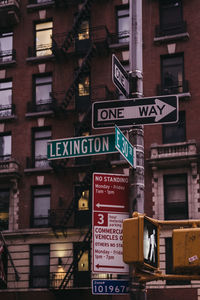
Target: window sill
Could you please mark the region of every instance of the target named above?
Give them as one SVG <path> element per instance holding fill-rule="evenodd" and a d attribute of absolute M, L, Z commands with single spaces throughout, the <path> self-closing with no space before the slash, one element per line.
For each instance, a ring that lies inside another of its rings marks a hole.
<path fill-rule="evenodd" d="M 16 65 L 16 60 L 11 60 L 9 61 L 3 61 L 5 62 L 0 61 L 0 66 L 3 67 L 7 67 Z"/>
<path fill-rule="evenodd" d="M 28 62 L 33 63 L 37 63 L 46 61 L 50 61 L 54 59 L 55 57 L 53 54 L 52 55 L 40 56 L 29 57 L 25 60 Z"/>
<path fill-rule="evenodd" d="M 46 167 L 42 168 L 32 168 L 24 169 L 24 173 L 33 173 L 44 172 L 48 172 L 53 171 L 53 168 L 51 167 Z"/>
<path fill-rule="evenodd" d="M 36 118 L 48 116 L 51 116 L 55 113 L 51 110 L 47 110 L 49 111 L 34 112 L 30 113 L 26 113 L 25 116 L 25 117 L 30 118 Z"/>
<path fill-rule="evenodd" d="M 27 7 L 28 12 L 30 12 L 36 10 L 47 8 L 51 7 L 56 3 L 53 1 L 45 1 L 47 2 L 32 4 L 28 4 Z"/>
<path fill-rule="evenodd" d="M 126 43 L 122 43 L 110 44 L 109 47 L 111 49 L 116 49 L 114 48 L 121 49 L 128 49 L 129 47 L 129 43 L 128 42 Z"/>
<path fill-rule="evenodd" d="M 190 92 L 186 92 L 188 93 L 183 93 L 177 94 L 178 98 L 181 100 L 188 100 L 192 97 L 191 96 Z"/>
<path fill-rule="evenodd" d="M 189 38 L 189 34 L 190 33 L 186 32 L 184 33 L 183 33 L 171 35 L 162 36 L 158 37 L 154 37 L 154 43 L 157 44 L 166 43 L 174 41 L 183 40 L 188 40 Z"/>
<path fill-rule="evenodd" d="M 6 121 L 12 121 L 17 119 L 17 116 L 15 115 L 11 115 L 9 116 L 0 116 L 0 123 L 2 123 Z"/>

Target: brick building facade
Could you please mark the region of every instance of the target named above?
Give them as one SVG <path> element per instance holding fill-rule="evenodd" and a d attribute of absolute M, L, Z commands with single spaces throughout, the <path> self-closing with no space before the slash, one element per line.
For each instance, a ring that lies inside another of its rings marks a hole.
<path fill-rule="evenodd" d="M 94 296 L 91 291 L 91 280 L 95 278 L 124 278 L 115 274 L 93 274 L 91 267 L 91 246 L 92 172 L 129 174 L 129 165 L 119 153 L 61 159 L 49 161 L 47 157 L 47 140 L 111 133 L 113 129 L 103 129 L 93 130 L 91 122 L 91 106 L 93 102 L 118 99 L 122 102 L 124 97 L 118 92 L 112 81 L 112 54 L 116 55 L 125 68 L 129 71 L 129 0 L 42 0 L 9 0 L 0 2 L 0 179 L 0 222 L 2 237 L 8 250 L 7 255 L 1 254 L 3 262 L 0 293 L 5 300 L 34 298 L 43 299 L 60 299 L 73 296 L 88 299 L 100 298 L 111 299 L 112 296 Z M 179 100 L 179 120 L 177 124 L 144 126 L 145 164 L 145 213 L 151 217 L 163 220 L 180 219 L 198 219 L 200 214 L 199 195 L 199 178 L 198 157 L 200 141 L 198 133 L 199 118 L 198 109 L 198 71 L 199 59 L 198 16 L 199 0 L 176 0 L 143 0 L 143 72 L 144 96 L 176 94 Z M 155 281 L 147 284 L 148 299 L 198 299 L 200 292 L 200 285 L 198 281 L 178 282 Z M 160 240 L 160 267 L 163 272 L 170 273 L 172 268 L 171 255 L 171 232 L 164 228 Z M 130 296 L 117 296 L 124 299 Z"/>

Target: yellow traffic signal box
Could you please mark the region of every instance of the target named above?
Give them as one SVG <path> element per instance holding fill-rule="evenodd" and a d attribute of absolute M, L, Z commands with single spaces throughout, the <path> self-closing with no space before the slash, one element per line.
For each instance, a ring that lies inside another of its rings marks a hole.
<path fill-rule="evenodd" d="M 184 273 L 200 273 L 200 228 L 186 228 L 184 229 L 174 229 L 173 232 L 172 236 L 173 242 L 173 267 L 175 272 L 183 274 Z"/>
<path fill-rule="evenodd" d="M 158 253 L 159 249 L 159 234 L 158 223 L 152 219 L 147 217 L 143 215 L 138 214 L 132 218 L 126 219 L 123 222 L 123 259 L 125 263 L 130 264 L 134 264 L 142 266 L 148 269 L 157 269 L 159 264 L 159 257 Z"/>

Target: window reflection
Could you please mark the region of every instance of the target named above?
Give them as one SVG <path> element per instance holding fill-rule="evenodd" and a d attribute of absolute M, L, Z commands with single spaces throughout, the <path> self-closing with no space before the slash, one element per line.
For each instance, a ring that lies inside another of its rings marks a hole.
<path fill-rule="evenodd" d="M 80 28 L 78 35 L 78 39 L 81 40 L 89 39 L 89 22 L 90 21 L 86 20 L 82 22 Z"/>
<path fill-rule="evenodd" d="M 13 41 L 13 33 L 11 32 L 8 32 L 4 33 L 0 33 L 0 62 L 11 61 L 12 59 Z"/>
<path fill-rule="evenodd" d="M 34 188 L 33 193 L 34 208 L 33 215 L 33 226 L 36 227 L 47 227 L 48 225 L 48 212 L 50 208 L 50 188 L 46 187 Z"/>
<path fill-rule="evenodd" d="M 78 271 L 88 271 L 89 269 L 89 254 L 88 250 L 84 252 L 81 257 L 78 263 Z"/>
<path fill-rule="evenodd" d="M 162 58 L 162 72 L 163 88 L 163 92 L 168 94 L 172 93 L 182 93 L 183 91 L 183 84 L 184 80 L 183 75 L 183 55 L 179 55 L 179 56 L 166 57 Z"/>
<path fill-rule="evenodd" d="M 52 102 L 51 94 L 52 90 L 52 77 L 50 76 L 45 76 L 41 77 L 37 77 L 35 81 L 35 99 L 36 105 L 42 105 L 47 104 Z"/>
<path fill-rule="evenodd" d="M 85 190 L 81 192 L 81 197 L 79 199 L 78 203 L 78 207 L 79 211 L 82 210 L 89 210 L 89 190 Z"/>
<path fill-rule="evenodd" d="M 7 160 L 11 158 L 11 135 L 2 135 L 4 136 L 0 136 L 0 160 Z"/>
<path fill-rule="evenodd" d="M 124 9 L 120 9 L 117 11 L 118 33 L 118 37 L 119 43 L 129 42 L 129 12 L 128 8 L 122 8 Z"/>
<path fill-rule="evenodd" d="M 35 132 L 34 136 L 35 142 L 35 167 L 45 167 L 49 166 L 49 163 L 47 159 L 47 141 L 51 139 L 51 131 L 49 130 L 44 130 L 46 131 L 41 131 Z"/>
<path fill-rule="evenodd" d="M 42 23 L 36 24 L 36 56 L 40 56 L 51 55 L 52 53 L 52 49 L 51 51 L 52 45 L 52 37 L 51 39 L 52 33 L 53 23 L 51 22 L 45 22 L 47 23 Z"/>
<path fill-rule="evenodd" d="M 0 82 L 0 116 L 7 116 L 11 115 L 12 96 L 12 81 L 8 81 L 6 82 Z"/>
<path fill-rule="evenodd" d="M 30 262 L 31 260 L 31 264 L 30 269 L 31 267 L 30 287 L 37 288 L 41 288 L 48 287 L 49 285 L 49 265 L 50 253 L 50 249 L 49 245 L 31 245 L 31 251 L 30 255 L 31 257 Z"/>
<path fill-rule="evenodd" d="M 89 89 L 90 85 L 89 76 L 85 76 L 78 85 L 79 96 L 88 96 L 89 94 Z"/>

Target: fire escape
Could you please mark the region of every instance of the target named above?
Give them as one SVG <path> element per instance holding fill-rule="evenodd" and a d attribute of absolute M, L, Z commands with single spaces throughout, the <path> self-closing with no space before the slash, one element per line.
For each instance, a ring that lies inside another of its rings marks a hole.
<path fill-rule="evenodd" d="M 86 26 L 90 13 L 91 7 L 94 1 L 95 0 L 86 0 L 84 1 L 73 1 L 73 4 L 81 4 L 81 8 L 74 19 L 74 23 L 71 30 L 66 35 L 60 34 L 54 35 L 52 38 L 53 52 L 59 63 L 72 57 L 78 57 L 79 65 L 77 69 L 73 80 L 61 101 L 56 100 L 58 93 L 55 92 L 53 96 L 57 103 L 55 109 L 55 113 L 64 115 L 69 113 L 74 104 L 74 99 L 77 93 L 77 87 L 84 79 L 86 74 L 90 71 L 92 59 L 99 55 L 107 55 L 109 50 L 108 43 L 109 37 L 109 33 L 105 25 L 94 28 L 89 27 L 86 29 L 82 27 L 86 19 Z M 99 86 L 97 87 L 90 87 L 89 101 L 87 103 L 87 107 L 80 107 L 77 103 L 76 112 L 81 116 L 75 129 L 75 136 L 81 136 L 85 129 L 91 128 L 91 109 L 92 105 L 91 100 L 106 99 L 111 99 L 116 96 L 109 91 L 106 86 Z M 54 233 L 58 237 L 60 231 L 65 236 L 67 236 L 67 229 L 70 228 L 71 220 L 75 212 L 75 197 L 73 197 L 71 202 L 66 210 L 51 209 L 49 215 L 50 223 Z M 51 283 L 50 282 L 51 289 L 58 292 L 59 291 L 70 287 L 71 285 L 70 281 L 74 278 L 77 265 L 85 251 L 83 246 L 83 249 L 79 249 L 77 254 L 70 265 L 68 265 L 63 278 L 57 282 L 55 278 L 56 274 L 52 274 Z M 91 187 L 92 172 L 95 170 L 93 164 L 89 164 L 87 168 L 84 166 L 82 170 L 87 169 L 87 172 L 81 182 L 78 193 L 79 197 L 83 194 L 82 187 L 83 186 Z M 59 161 L 53 161 L 52 166 L 58 172 L 65 169 L 68 163 L 67 159 Z M 91 243 L 91 223 L 86 227 L 89 228 L 82 241 L 83 245 Z M 68 0 L 56 0 L 58 7 L 60 7 L 72 4 L 72 1 Z M 80 33 L 88 37 L 80 39 L 78 39 Z M 80 158 L 84 162 L 84 157 Z M 82 46 L 80 47 L 81 42 Z"/>

